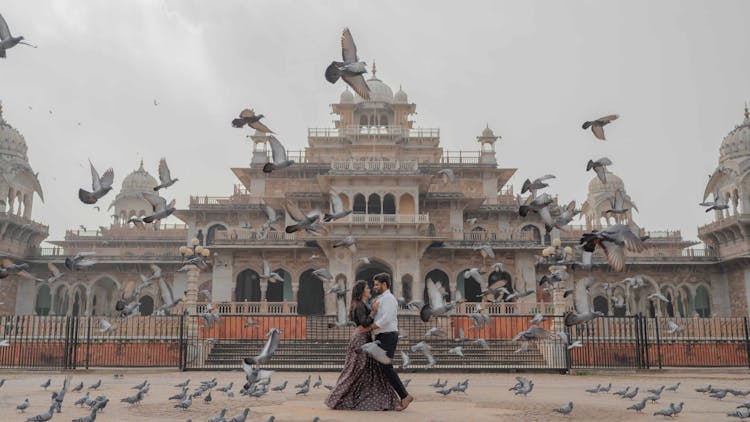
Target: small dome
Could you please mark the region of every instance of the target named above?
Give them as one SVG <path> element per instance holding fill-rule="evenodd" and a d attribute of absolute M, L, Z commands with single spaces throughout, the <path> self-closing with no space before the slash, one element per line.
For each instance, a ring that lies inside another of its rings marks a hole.
<path fill-rule="evenodd" d="M 493 131 L 487 126 L 482 132 L 481 137 L 495 137 L 495 135 Z"/>
<path fill-rule="evenodd" d="M 129 174 L 122 182 L 121 193 L 144 192 L 153 192 L 153 188 L 159 184 L 156 179 L 152 176 L 144 169 L 142 160 L 141 159 L 140 167 L 135 171 Z"/>
<path fill-rule="evenodd" d="M 595 175 L 589 183 L 588 188 L 588 192 L 589 196 L 595 195 L 604 192 L 614 192 L 617 190 L 621 190 L 625 193 L 625 188 L 624 183 L 621 178 L 612 173 L 607 169 L 605 172 L 607 182 L 606 184 L 602 183 L 600 179 Z"/>
<path fill-rule="evenodd" d="M 354 96 L 347 86 L 347 87 L 344 92 L 341 93 L 340 98 L 340 103 L 344 104 L 347 103 L 353 103 L 354 99 Z"/>
<path fill-rule="evenodd" d="M 394 101 L 397 103 L 408 103 L 408 98 L 407 94 L 403 91 L 401 86 L 399 86 L 399 90 L 396 93 L 394 97 Z"/>
<path fill-rule="evenodd" d="M 370 89 L 370 102 L 380 102 L 393 103 L 393 91 L 389 86 L 373 76 L 369 79 L 366 82 Z M 354 102 L 359 103 L 364 101 L 361 97 L 357 96 Z"/>
<path fill-rule="evenodd" d="M 27 146 L 23 136 L 14 128 L 3 119 L 2 112 L 2 106 L 0 103 L 0 156 L 6 159 L 12 158 L 19 159 L 24 162 L 28 162 L 27 153 Z"/>
<path fill-rule="evenodd" d="M 719 162 L 721 163 L 729 159 L 743 158 L 744 157 L 750 156 L 750 115 L 746 106 L 745 111 L 745 117 L 741 125 L 734 128 L 723 140 L 720 147 L 720 157 Z"/>

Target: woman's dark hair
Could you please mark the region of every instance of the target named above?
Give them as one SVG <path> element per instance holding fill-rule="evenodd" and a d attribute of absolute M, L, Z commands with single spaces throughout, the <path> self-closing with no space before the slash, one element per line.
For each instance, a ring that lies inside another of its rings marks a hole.
<path fill-rule="evenodd" d="M 349 311 L 349 320 L 353 320 L 356 307 L 362 301 L 362 297 L 367 286 L 366 282 L 362 280 L 356 282 L 352 288 L 352 294 Z"/>

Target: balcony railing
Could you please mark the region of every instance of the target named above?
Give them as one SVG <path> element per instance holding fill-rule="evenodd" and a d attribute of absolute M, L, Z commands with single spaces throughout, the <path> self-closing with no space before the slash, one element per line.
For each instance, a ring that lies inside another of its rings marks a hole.
<path fill-rule="evenodd" d="M 335 161 L 331 163 L 331 173 L 374 173 L 378 174 L 397 173 L 405 173 L 410 174 L 418 172 L 418 163 L 415 161 L 377 161 L 355 160 L 347 161 Z"/>
<path fill-rule="evenodd" d="M 429 214 L 409 215 L 411 214 L 349 214 L 348 216 L 331 222 L 331 224 L 413 224 L 429 224 Z"/>
<path fill-rule="evenodd" d="M 530 231 L 488 231 L 478 230 L 476 231 L 464 232 L 463 235 L 464 240 L 469 241 L 512 241 L 535 242 L 541 242 L 541 239 L 535 238 L 535 233 Z"/>
<path fill-rule="evenodd" d="M 292 241 L 297 240 L 297 233 L 288 233 L 280 231 L 270 231 L 264 235 L 257 232 L 245 229 L 242 230 L 222 231 L 215 232 L 215 236 L 213 241 L 206 246 L 215 245 L 225 245 L 239 243 L 247 243 L 267 241 Z"/>
<path fill-rule="evenodd" d="M 481 151 L 464 151 L 460 150 L 456 151 L 444 150 L 440 159 L 440 164 L 449 164 L 453 165 L 464 164 L 478 164 L 480 161 Z"/>
<path fill-rule="evenodd" d="M 7 212 L 0 212 L 0 221 L 9 221 L 14 223 L 25 228 L 29 228 L 34 231 L 45 233 L 48 231 L 48 226 L 42 224 L 15 214 Z"/>
<path fill-rule="evenodd" d="M 218 304 L 214 303 L 213 306 L 217 314 L 297 314 L 297 302 L 223 302 Z M 205 312 L 207 303 L 196 303 L 196 311 L 199 313 Z"/>
<path fill-rule="evenodd" d="M 440 133 L 438 128 L 420 128 L 412 129 L 399 126 L 348 126 L 339 128 L 308 128 L 308 138 L 337 138 L 346 137 L 350 138 L 354 137 L 379 135 L 394 136 L 413 138 L 438 138 Z"/>

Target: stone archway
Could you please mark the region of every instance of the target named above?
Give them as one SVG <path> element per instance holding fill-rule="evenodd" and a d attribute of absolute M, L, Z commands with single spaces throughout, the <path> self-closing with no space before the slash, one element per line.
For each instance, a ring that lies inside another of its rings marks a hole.
<path fill-rule="evenodd" d="M 272 270 L 284 279 L 284 281 L 269 281 L 268 284 L 266 294 L 266 300 L 269 302 L 282 302 L 287 301 L 287 296 L 291 301 L 291 274 L 285 270 L 281 269 Z"/>
<path fill-rule="evenodd" d="M 101 316 L 108 315 L 114 311 L 118 288 L 115 281 L 108 277 L 103 277 L 96 281 L 91 288 L 91 310 L 90 314 L 96 316 Z"/>
<path fill-rule="evenodd" d="M 82 316 L 86 315 L 87 311 L 86 305 L 87 303 L 87 298 L 86 291 L 83 285 L 76 285 L 73 290 L 73 296 L 72 311 L 71 316 Z"/>
<path fill-rule="evenodd" d="M 221 231 L 225 231 L 228 229 L 222 224 L 215 224 L 210 227 L 207 231 L 205 242 L 205 246 L 210 246 L 214 244 L 217 232 Z"/>
<path fill-rule="evenodd" d="M 43 316 L 49 315 L 51 308 L 51 304 L 52 300 L 50 288 L 47 284 L 43 284 L 39 289 L 36 295 L 35 308 L 35 314 Z"/>
<path fill-rule="evenodd" d="M 324 292 L 323 281 L 313 274 L 314 269 L 309 269 L 300 274 L 297 304 L 298 315 L 322 315 L 325 313 Z"/>
<path fill-rule="evenodd" d="M 425 286 L 423 294 L 423 299 L 425 304 L 429 304 L 429 299 L 427 287 L 427 279 L 431 279 L 438 287 L 438 288 L 442 287 L 447 294 L 445 297 L 446 302 L 450 301 L 452 297 L 450 289 L 449 277 L 447 273 L 439 269 L 434 269 L 427 273 L 425 277 Z"/>
<path fill-rule="evenodd" d="M 386 265 L 386 264 L 374 259 L 370 259 L 371 264 L 366 264 L 360 265 L 357 269 L 355 273 L 356 274 L 355 281 L 362 280 L 366 281 L 372 290 L 374 282 L 373 280 L 373 276 L 379 273 L 383 272 L 388 273 L 391 277 L 392 283 L 394 279 L 392 272 L 389 266 Z M 391 286 L 391 292 L 395 293 L 394 286 Z"/>
<path fill-rule="evenodd" d="M 465 279 L 464 275 L 466 271 L 470 270 L 470 267 L 460 271 L 457 276 L 456 289 L 459 292 L 461 292 L 466 302 L 481 302 L 482 298 L 480 295 L 482 290 L 480 285 L 477 281 L 470 277 Z"/>
<path fill-rule="evenodd" d="M 257 272 L 252 269 L 246 269 L 237 274 L 236 278 L 235 297 L 235 301 L 240 302 L 261 302 L 261 294 L 259 276 Z"/>

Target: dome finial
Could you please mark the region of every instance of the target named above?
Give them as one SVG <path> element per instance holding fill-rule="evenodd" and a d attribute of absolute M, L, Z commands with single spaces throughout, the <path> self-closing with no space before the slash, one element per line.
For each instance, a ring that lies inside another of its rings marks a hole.
<path fill-rule="evenodd" d="M 748 110 L 748 105 L 746 100 L 745 102 L 744 113 L 745 119 L 750 118 L 750 113 Z M 0 115 L 2 111 L 2 107 L 0 103 Z"/>
<path fill-rule="evenodd" d="M 376 74 L 377 70 L 375 61 L 373 60 L 372 68 L 371 73 L 372 71 L 372 77 L 375 78 L 376 78 Z"/>
<path fill-rule="evenodd" d="M 145 171 L 144 167 L 143 166 L 143 160 L 141 157 L 140 162 L 139 172 L 140 171 Z"/>

